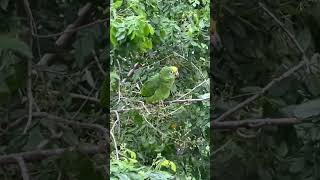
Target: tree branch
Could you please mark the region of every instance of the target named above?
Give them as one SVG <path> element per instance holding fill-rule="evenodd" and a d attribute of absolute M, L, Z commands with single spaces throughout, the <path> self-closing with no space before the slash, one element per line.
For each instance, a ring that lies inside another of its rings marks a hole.
<path fill-rule="evenodd" d="M 0 164 L 10 164 L 17 163 L 16 157 L 20 157 L 22 158 L 26 161 L 36 161 L 45 159 L 52 156 L 57 156 L 62 154 L 67 151 L 77 151 L 90 155 L 101 153 L 105 153 L 106 149 L 105 144 L 100 144 L 102 145 L 93 145 L 85 147 L 77 148 L 78 147 L 61 148 L 45 150 L 38 150 L 11 154 L 0 156 Z"/>
<path fill-rule="evenodd" d="M 234 129 L 242 127 L 252 128 L 256 128 L 269 125 L 288 125 L 301 123 L 303 121 L 296 118 L 276 118 L 274 119 L 268 118 L 264 119 L 251 119 L 236 121 L 230 121 L 218 122 L 214 121 L 211 123 L 211 127 L 214 129 Z"/>
<path fill-rule="evenodd" d="M 30 178 L 27 167 L 24 160 L 21 156 L 16 156 L 14 157 L 17 162 L 19 164 L 21 171 L 21 175 L 22 173 L 23 180 L 29 180 Z"/>
<path fill-rule="evenodd" d="M 56 121 L 76 126 L 92 129 L 96 129 L 100 131 L 103 135 L 103 138 L 106 138 L 107 141 L 109 141 L 109 130 L 101 125 L 99 124 L 84 123 L 77 121 L 73 121 L 64 119 L 64 118 L 49 114 L 45 112 L 34 112 L 33 115 L 33 117 L 38 117 L 47 118 L 51 120 L 55 120 L 52 122 L 56 122 Z"/>
<path fill-rule="evenodd" d="M 214 126 L 214 121 L 218 122 L 223 120 L 235 112 L 239 110 L 245 106 L 259 98 L 261 96 L 269 90 L 275 84 L 292 75 L 293 74 L 302 67 L 308 64 L 310 60 L 306 57 L 305 53 L 301 47 L 301 46 L 295 37 L 291 34 L 289 30 L 285 28 L 282 22 L 278 19 L 261 3 L 258 4 L 268 13 L 269 17 L 270 16 L 275 19 L 275 20 L 282 28 L 288 35 L 293 42 L 298 48 L 303 57 L 300 63 L 288 70 L 279 77 L 274 79 L 270 82 L 258 93 L 250 97 L 237 105 L 224 113 L 216 119 L 211 120 L 211 125 Z"/>

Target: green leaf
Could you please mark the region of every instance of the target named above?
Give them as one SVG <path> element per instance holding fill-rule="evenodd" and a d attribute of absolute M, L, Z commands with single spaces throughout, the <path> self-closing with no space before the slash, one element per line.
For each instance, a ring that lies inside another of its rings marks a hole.
<path fill-rule="evenodd" d="M 123 2 L 122 0 L 117 0 L 112 4 L 111 8 L 116 9 L 118 9 L 120 6 L 121 8 L 121 6 Z"/>
<path fill-rule="evenodd" d="M 149 29 L 149 33 L 152 35 L 154 35 L 154 31 L 155 32 L 153 27 L 149 24 L 147 24 L 147 25 Z"/>
<path fill-rule="evenodd" d="M 290 172 L 294 173 L 298 173 L 302 171 L 303 171 L 305 164 L 304 158 L 296 158 L 298 159 L 293 159 L 295 160 L 291 163 L 290 167 L 289 171 L 290 169 Z"/>
<path fill-rule="evenodd" d="M 320 95 L 320 77 L 318 75 L 314 74 L 309 74 L 311 75 L 307 75 L 305 81 L 306 85 L 308 89 L 312 94 L 313 96 L 317 96 Z"/>
<path fill-rule="evenodd" d="M 284 142 L 283 141 L 277 149 L 277 152 L 280 156 L 285 157 L 286 156 L 288 152 L 288 148 L 286 143 Z"/>
<path fill-rule="evenodd" d="M 1 103 L 6 102 L 9 100 L 10 90 L 7 84 L 3 78 L 4 75 L 0 72 L 0 101 Z"/>
<path fill-rule="evenodd" d="M 95 36 L 94 32 L 89 30 L 84 30 L 86 31 L 81 32 L 78 39 L 77 39 L 73 45 L 73 46 L 75 49 L 75 57 L 79 65 L 82 66 L 84 63 L 85 58 L 91 53 L 95 46 Z"/>
<path fill-rule="evenodd" d="M 75 134 L 71 128 L 69 129 L 68 127 L 68 131 L 65 132 L 63 136 L 62 136 L 64 141 L 70 145 L 75 145 L 79 144 L 79 140 L 77 135 Z"/>
<path fill-rule="evenodd" d="M 3 10 L 7 10 L 8 5 L 9 1 L 10 0 L 0 0 L 0 6 Z"/>
<path fill-rule="evenodd" d="M 268 170 L 268 169 L 263 168 L 259 168 L 258 171 L 259 179 L 262 180 L 272 180 L 272 177 L 269 171 Z"/>
<path fill-rule="evenodd" d="M 295 107 L 294 113 L 295 117 L 302 118 L 308 118 L 313 116 L 317 116 L 320 115 L 320 98 L 317 99 L 313 100 L 312 100 L 305 103 L 299 105 Z"/>
<path fill-rule="evenodd" d="M 143 50 L 147 50 L 152 48 L 152 41 L 150 39 L 146 39 L 142 44 L 141 46 Z"/>
<path fill-rule="evenodd" d="M 140 126 L 144 123 L 144 121 L 143 116 L 139 113 L 140 112 L 136 110 L 132 110 L 129 112 L 131 116 L 135 123 L 136 124 Z"/>
<path fill-rule="evenodd" d="M 92 75 L 91 71 L 89 71 L 86 67 L 85 71 L 85 75 L 84 73 L 83 78 L 91 87 L 91 88 L 95 88 L 95 82 Z"/>
<path fill-rule="evenodd" d="M 197 98 L 204 99 L 209 99 L 210 97 L 210 93 L 206 93 L 202 95 L 197 96 L 199 97 Z"/>
<path fill-rule="evenodd" d="M 22 148 L 27 151 L 29 150 L 32 150 L 44 140 L 44 138 L 41 132 L 40 133 L 40 129 L 38 125 L 37 127 L 31 129 L 29 135 L 27 144 Z"/>
<path fill-rule="evenodd" d="M 30 59 L 33 57 L 32 54 L 32 52 L 28 45 L 22 41 L 18 39 L 4 36 L 0 35 L 0 52 L 4 50 L 6 50 L 4 51 L 10 50 L 19 55 L 27 58 Z"/>
<path fill-rule="evenodd" d="M 75 177 L 71 179 L 86 180 L 90 179 L 99 180 L 103 180 L 103 177 L 101 173 L 95 169 L 94 164 L 89 158 L 87 155 L 78 152 L 72 151 L 67 151 L 62 154 L 59 164 L 62 171 L 69 175 L 69 178 L 73 177 Z"/>
<path fill-rule="evenodd" d="M 118 44 L 116 36 L 117 32 L 116 28 L 115 27 L 111 25 L 110 32 L 110 39 L 111 43 L 115 46 Z"/>
<path fill-rule="evenodd" d="M 297 39 L 301 46 L 303 50 L 306 50 L 310 45 L 312 41 L 312 36 L 310 31 L 309 28 L 304 28 L 299 34 L 297 38 Z"/>

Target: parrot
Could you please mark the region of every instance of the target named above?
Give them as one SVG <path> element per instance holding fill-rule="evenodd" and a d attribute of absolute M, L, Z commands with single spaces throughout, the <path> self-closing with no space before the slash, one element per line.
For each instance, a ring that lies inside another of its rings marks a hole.
<path fill-rule="evenodd" d="M 145 97 L 146 103 L 156 103 L 161 101 L 169 97 L 170 93 L 170 91 L 175 80 L 175 78 L 179 76 L 178 69 L 177 67 L 173 66 L 166 66 L 161 69 L 159 73 L 156 74 L 147 80 L 143 85 L 141 89 L 141 95 Z"/>

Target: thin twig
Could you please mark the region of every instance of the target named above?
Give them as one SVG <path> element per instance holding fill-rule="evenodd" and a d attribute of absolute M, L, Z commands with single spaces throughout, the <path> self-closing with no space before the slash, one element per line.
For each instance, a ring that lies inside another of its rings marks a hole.
<path fill-rule="evenodd" d="M 270 16 L 274 18 L 277 23 L 281 26 L 288 35 L 293 42 L 297 47 L 303 56 L 301 61 L 300 62 L 300 63 L 288 70 L 279 77 L 274 79 L 270 82 L 258 93 L 250 97 L 237 105 L 221 115 L 221 116 L 216 119 L 212 120 L 211 123 L 220 121 L 224 119 L 240 109 L 252 102 L 261 96 L 270 89 L 273 85 L 290 76 L 296 72 L 296 71 L 309 63 L 309 59 L 306 56 L 298 41 L 296 39 L 290 32 L 290 31 L 286 29 L 281 21 L 274 16 L 262 3 L 258 3 Z"/>
<path fill-rule="evenodd" d="M 52 133 L 51 137 L 48 139 L 46 139 L 41 142 L 37 145 L 37 149 L 41 149 L 45 146 L 50 143 L 50 141 L 61 138 L 63 134 L 62 130 L 61 132 L 57 133 L 59 134 L 53 133 Z"/>
<path fill-rule="evenodd" d="M 64 49 L 70 45 L 74 40 L 74 35 L 75 29 L 76 29 L 85 23 L 89 19 L 91 11 L 92 11 L 92 5 L 91 3 L 87 3 L 79 10 L 78 15 L 78 17 L 73 23 L 68 25 L 66 28 L 63 33 L 59 33 L 55 35 L 62 35 L 55 41 L 55 45 L 59 48 Z M 40 65 L 47 65 L 52 63 L 52 61 L 56 58 L 57 54 L 53 53 L 45 53 L 37 64 Z"/>
<path fill-rule="evenodd" d="M 146 111 L 149 115 L 150 113 L 150 112 L 147 107 L 146 107 L 144 102 L 143 101 L 139 101 L 139 99 L 137 102 L 141 103 L 143 107 Z"/>
<path fill-rule="evenodd" d="M 109 110 L 112 112 L 117 111 L 118 113 L 123 112 L 134 110 L 140 110 L 145 108 L 141 107 L 138 107 L 140 108 L 129 108 L 123 109 L 113 110 Z"/>
<path fill-rule="evenodd" d="M 100 144 L 102 145 L 92 145 L 84 147 L 78 148 L 77 147 L 61 148 L 45 150 L 37 150 L 25 152 L 9 154 L 7 155 L 0 156 L 0 164 L 8 164 L 17 163 L 16 157 L 22 157 L 25 161 L 29 162 L 30 161 L 38 161 L 49 157 L 61 155 L 65 152 L 68 151 L 79 151 L 89 155 L 91 154 L 104 153 L 105 153 L 106 149 L 106 145 L 104 144 Z"/>
<path fill-rule="evenodd" d="M 259 133 L 261 133 L 261 128 L 258 129 L 258 132 L 250 134 L 246 133 L 243 128 L 238 128 L 236 131 L 237 135 L 243 138 L 248 139 L 256 138 Z"/>
<path fill-rule="evenodd" d="M 15 158 L 15 159 L 18 163 L 20 167 L 21 172 L 23 179 L 24 180 L 29 180 L 30 178 L 27 167 L 25 162 L 21 156 L 17 156 L 13 158 Z"/>
<path fill-rule="evenodd" d="M 105 22 L 110 18 L 106 18 L 104 19 L 100 19 L 95 21 L 82 26 L 76 27 L 78 28 L 73 28 L 72 30 L 68 30 L 61 32 L 53 34 L 45 35 L 31 34 L 34 36 L 40 38 L 49 38 L 59 36 L 66 33 L 73 33 L 77 31 L 81 31 L 80 30 L 88 28 L 97 24 L 100 24 Z"/>
<path fill-rule="evenodd" d="M 130 70 L 127 74 L 127 78 L 124 78 L 122 81 L 122 83 L 125 83 L 127 79 L 128 78 L 132 76 L 135 70 L 139 68 L 139 63 L 135 63 L 132 69 L 130 69 Z"/>
<path fill-rule="evenodd" d="M 101 125 L 100 124 L 84 123 L 77 121 L 73 121 L 65 119 L 61 117 L 57 116 L 44 112 L 34 112 L 33 115 L 35 117 L 40 117 L 49 119 L 54 120 L 51 122 L 61 122 L 63 123 L 86 128 L 99 130 L 103 135 L 103 139 L 106 138 L 108 139 L 109 135 L 108 136 L 109 132 L 108 129 L 107 129 Z"/>
<path fill-rule="evenodd" d="M 230 138 L 226 143 L 214 151 L 213 150 L 213 155 L 217 154 L 219 152 L 224 149 L 227 145 L 229 145 L 232 141 Z"/>
<path fill-rule="evenodd" d="M 29 59 L 28 62 L 28 67 L 27 84 L 27 89 L 28 105 L 28 120 L 23 132 L 25 134 L 29 128 L 31 124 L 32 120 L 33 99 L 32 90 L 32 59 Z"/>
<path fill-rule="evenodd" d="M 252 119 L 236 121 L 231 121 L 217 122 L 215 121 L 211 122 L 211 128 L 216 129 L 236 129 L 241 127 L 252 128 L 256 128 L 269 125 L 282 125 L 297 124 L 302 122 L 302 120 L 295 118 L 277 118 L 275 119 L 267 118 L 265 119 Z"/>
<path fill-rule="evenodd" d="M 259 6 L 271 17 L 276 21 L 283 30 L 289 37 L 294 44 L 302 55 L 302 59 L 308 62 L 306 62 L 307 67 L 307 71 L 310 72 L 310 66 L 309 68 L 310 62 L 306 55 L 304 50 L 298 41 L 295 37 L 285 26 L 266 6 L 263 3 L 259 2 Z"/>
<path fill-rule="evenodd" d="M 205 80 L 196 86 L 188 92 L 185 94 L 179 97 L 177 100 L 179 100 L 192 92 L 197 88 L 200 87 L 200 86 L 208 81 L 208 79 Z"/>
<path fill-rule="evenodd" d="M 24 7 L 27 15 L 29 19 L 30 27 L 31 34 L 37 34 L 37 27 L 33 16 L 32 13 L 30 6 L 30 4 L 28 0 L 24 0 Z M 41 55 L 40 44 L 39 38 L 36 37 L 37 45 L 38 54 L 41 59 Z"/>
<path fill-rule="evenodd" d="M 103 75 L 104 76 L 106 76 L 106 73 L 102 67 L 101 63 L 100 63 L 96 53 L 95 50 L 92 50 L 92 53 L 96 63 L 100 71 Z"/>
<path fill-rule="evenodd" d="M 193 66 L 196 70 L 197 69 L 202 77 L 202 78 L 206 78 L 205 77 L 199 68 L 192 62 L 190 62 Z M 173 53 L 186 61 L 189 62 L 189 60 L 183 56 L 176 52 L 173 52 Z M 209 82 L 208 83 L 209 85 Z"/>
<path fill-rule="evenodd" d="M 99 99 L 98 99 L 94 97 L 87 96 L 75 93 L 67 93 L 70 97 L 75 98 L 87 100 L 95 103 L 99 103 L 100 102 Z M 62 94 L 63 92 L 58 91 L 54 90 L 50 90 L 50 92 L 56 95 Z"/>
<path fill-rule="evenodd" d="M 203 101 L 209 100 L 211 98 L 206 98 L 200 99 L 201 98 L 197 99 L 180 99 L 169 101 L 164 102 L 164 104 L 177 103 L 187 103 L 185 102 L 189 103 Z"/>
<path fill-rule="evenodd" d="M 116 140 L 113 132 L 114 132 L 115 125 L 119 122 L 120 122 L 120 120 L 119 113 L 116 111 L 112 111 L 115 112 L 117 119 L 114 123 L 111 129 L 110 133 L 114 143 L 115 151 L 116 155 L 116 159 L 119 160 L 119 151 L 118 149 Z"/>
<path fill-rule="evenodd" d="M 293 42 L 302 55 L 305 56 L 305 53 L 303 49 L 298 41 L 295 37 L 285 26 L 272 12 L 268 9 L 267 8 L 263 3 L 259 2 L 259 6 L 271 17 L 273 18 L 286 33 Z"/>
<path fill-rule="evenodd" d="M 120 102 L 121 98 L 121 67 L 119 62 L 116 58 L 116 61 L 118 65 L 119 70 L 119 74 L 118 89 L 118 100 L 116 104 L 114 105 L 116 105 Z"/>
<path fill-rule="evenodd" d="M 83 108 L 87 103 L 89 99 L 88 98 L 86 99 L 85 100 L 81 105 L 79 109 L 77 111 L 72 117 L 71 120 L 75 119 Z M 94 87 L 92 87 L 92 88 L 88 95 L 90 97 L 92 94 L 94 92 L 97 81 L 94 83 Z"/>
<path fill-rule="evenodd" d="M 165 136 L 165 133 L 164 133 L 158 129 L 156 128 L 148 121 L 144 115 L 143 113 L 142 115 L 144 119 L 150 126 L 151 127 L 158 132 L 163 136 Z"/>
<path fill-rule="evenodd" d="M 31 124 L 32 120 L 33 99 L 32 90 L 32 58 L 29 58 L 27 64 L 27 88 L 28 106 L 28 120 L 23 132 L 25 134 Z M 34 32 L 34 22 L 32 14 L 30 8 L 28 0 L 24 0 L 24 7 L 29 20 L 30 27 L 30 31 L 33 32 Z"/>

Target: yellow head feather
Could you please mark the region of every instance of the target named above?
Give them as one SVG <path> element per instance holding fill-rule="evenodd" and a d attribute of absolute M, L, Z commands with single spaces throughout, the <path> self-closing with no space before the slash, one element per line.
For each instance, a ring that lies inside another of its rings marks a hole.
<path fill-rule="evenodd" d="M 178 71 L 178 68 L 174 66 L 172 66 L 172 72 L 175 73 Z"/>

